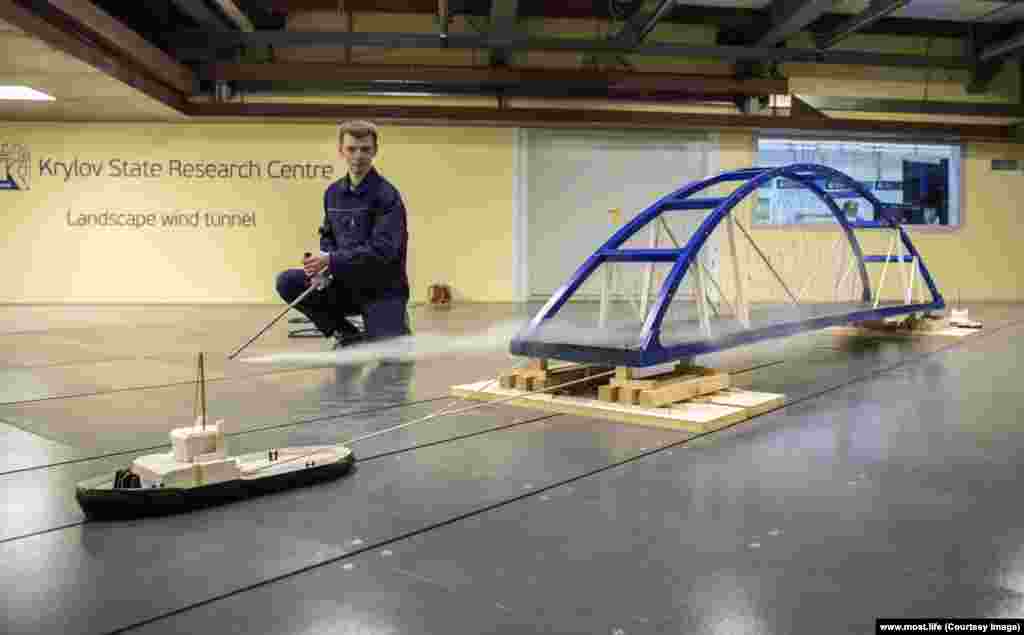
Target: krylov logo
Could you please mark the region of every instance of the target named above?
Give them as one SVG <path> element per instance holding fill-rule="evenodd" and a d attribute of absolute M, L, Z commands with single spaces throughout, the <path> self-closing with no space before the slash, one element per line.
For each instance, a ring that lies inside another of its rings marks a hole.
<path fill-rule="evenodd" d="M 0 143 L 0 190 L 28 190 L 30 185 L 31 163 L 30 151 L 26 145 L 14 143 Z"/>

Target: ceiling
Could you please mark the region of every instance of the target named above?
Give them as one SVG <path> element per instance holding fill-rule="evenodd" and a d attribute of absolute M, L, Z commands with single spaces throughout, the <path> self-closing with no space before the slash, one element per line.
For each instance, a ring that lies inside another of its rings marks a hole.
<path fill-rule="evenodd" d="M 786 91 L 785 63 L 795 61 L 896 69 L 936 68 L 970 75 L 971 93 L 984 96 L 991 79 L 1015 64 L 1024 47 L 1024 1 L 965 0 L 687 0 L 680 2 L 648 0 L 156 0 L 144 3 L 119 0 L 11 0 L 0 5 L 0 84 L 25 84 L 57 97 L 56 102 L 0 102 L 0 121 L 179 121 L 211 116 L 335 116 L 343 104 L 390 106 L 416 103 L 415 96 L 429 94 L 463 98 L 472 106 L 486 95 L 505 108 L 519 98 L 642 103 L 681 107 L 733 104 L 737 113 L 762 114 L 757 97 Z M 1005 122 L 1024 120 L 1019 104 L 971 106 L 981 98 L 921 106 L 894 100 L 859 100 L 857 106 L 862 112 L 908 113 L 920 121 L 957 117 Z M 858 35 L 890 35 L 897 44 L 892 55 L 852 51 Z M 700 58 L 699 77 L 660 69 Z M 925 57 L 919 42 L 938 38 L 952 42 Z M 268 104 L 291 100 L 303 102 L 302 107 L 273 109 Z M 394 112 L 394 120 L 415 121 L 413 109 Z M 656 75 L 636 60 L 659 62 Z M 814 107 L 830 113 L 827 94 Z M 423 110 L 425 123 L 445 116 Z M 900 53 L 899 38 L 910 44 Z M 890 10 L 872 14 L 881 5 Z"/>
<path fill-rule="evenodd" d="M 73 56 L 61 51 L 5 21 L 0 20 L 0 85 L 27 85 L 55 97 L 56 101 L 40 102 L 0 100 L 0 120 L 27 121 L 125 121 L 184 120 L 187 116 L 104 72 Z"/>

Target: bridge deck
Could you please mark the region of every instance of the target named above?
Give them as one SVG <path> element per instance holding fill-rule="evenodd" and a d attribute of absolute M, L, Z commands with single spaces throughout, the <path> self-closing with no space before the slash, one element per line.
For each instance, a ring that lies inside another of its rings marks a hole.
<path fill-rule="evenodd" d="M 694 304 L 673 308 L 672 318 L 663 321 L 660 339 L 663 350 L 646 361 L 642 359 L 641 325 L 638 320 L 612 320 L 604 328 L 594 326 L 593 310 L 561 311 L 558 316 L 543 323 L 528 337 L 516 337 L 510 349 L 513 354 L 610 365 L 643 366 L 673 361 L 767 339 L 856 322 L 908 314 L 940 307 L 933 304 L 905 304 L 897 302 L 881 302 L 876 309 L 871 302 L 838 302 L 828 303 L 751 305 L 749 329 L 732 316 L 710 316 L 710 335 L 703 331 Z"/>

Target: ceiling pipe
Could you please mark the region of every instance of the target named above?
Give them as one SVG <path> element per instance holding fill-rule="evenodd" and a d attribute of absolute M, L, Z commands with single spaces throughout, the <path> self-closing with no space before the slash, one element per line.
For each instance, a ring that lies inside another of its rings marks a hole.
<path fill-rule="evenodd" d="M 818 35 L 815 39 L 816 45 L 822 49 L 829 48 L 850 35 L 871 25 L 897 10 L 909 5 L 912 0 L 872 0 L 871 4 L 860 13 L 851 17 L 828 32 Z"/>
<path fill-rule="evenodd" d="M 1020 48 L 1024 48 L 1024 30 L 1009 39 L 994 43 L 983 49 L 979 55 L 980 61 L 990 61 L 999 57 L 1019 52 Z"/>
<path fill-rule="evenodd" d="M 231 22 L 239 29 L 246 32 L 254 32 L 255 28 L 248 16 L 241 10 L 233 0 L 211 0 Z"/>

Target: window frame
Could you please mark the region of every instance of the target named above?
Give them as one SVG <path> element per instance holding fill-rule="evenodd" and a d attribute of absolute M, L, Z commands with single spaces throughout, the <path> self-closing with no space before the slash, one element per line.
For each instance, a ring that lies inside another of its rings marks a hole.
<path fill-rule="evenodd" d="M 855 134 L 809 133 L 805 131 L 756 131 L 753 137 L 753 165 L 757 165 L 760 142 L 764 139 L 789 139 L 805 141 L 868 143 L 888 143 L 904 145 L 918 143 L 922 145 L 944 145 L 956 147 L 959 153 L 958 188 L 959 221 L 957 225 L 907 224 L 901 225 L 906 231 L 943 234 L 960 232 L 965 228 L 967 220 L 966 208 L 965 169 L 967 150 L 965 142 L 960 139 L 911 139 L 887 136 L 876 136 L 868 134 Z M 828 223 L 808 223 L 762 224 L 755 223 L 753 217 L 753 207 L 757 205 L 756 190 L 753 195 L 750 224 L 752 230 L 789 231 L 826 231 L 835 229 Z"/>

